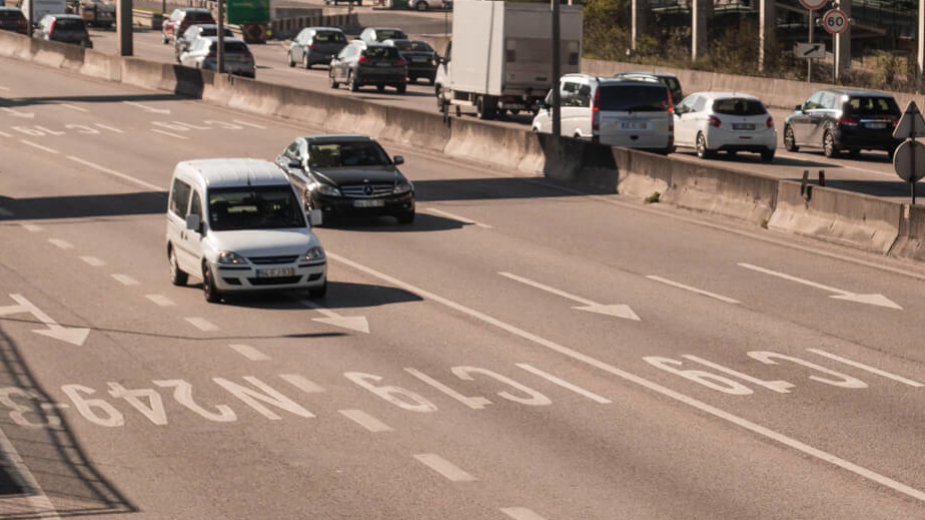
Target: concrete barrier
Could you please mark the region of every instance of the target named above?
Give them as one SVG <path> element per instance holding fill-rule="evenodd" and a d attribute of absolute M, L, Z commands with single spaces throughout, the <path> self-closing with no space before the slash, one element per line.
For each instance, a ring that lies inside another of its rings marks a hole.
<path fill-rule="evenodd" d="M 899 236 L 903 208 L 901 204 L 866 195 L 809 185 L 804 188 L 799 182 L 781 180 L 779 184 L 776 209 L 768 224 L 769 228 L 799 235 L 807 236 L 845 245 L 862 250 L 885 254 L 889 252 Z"/>
<path fill-rule="evenodd" d="M 903 205 L 901 225 L 900 224 L 899 236 L 889 253 L 890 256 L 921 262 L 925 262 L 925 206 L 917 206 Z"/>
<path fill-rule="evenodd" d="M 121 81 L 121 59 L 117 56 L 110 55 L 90 49 L 84 50 L 84 61 L 78 72 L 83 75 L 105 79 L 111 81 Z"/>

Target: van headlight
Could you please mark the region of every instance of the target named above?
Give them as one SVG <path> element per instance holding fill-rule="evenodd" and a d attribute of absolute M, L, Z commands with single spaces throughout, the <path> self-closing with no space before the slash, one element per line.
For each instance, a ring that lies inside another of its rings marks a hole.
<path fill-rule="evenodd" d="M 411 183 L 407 181 L 403 181 L 396 185 L 393 190 L 393 194 L 401 194 L 406 193 L 412 191 L 413 187 Z"/>
<path fill-rule="evenodd" d="M 238 265 L 247 264 L 247 260 L 243 257 L 233 252 L 228 251 L 224 251 L 220 253 L 219 252 L 218 261 L 219 264 L 232 265 Z"/>
<path fill-rule="evenodd" d="M 307 261 L 316 261 L 325 259 L 325 253 L 322 247 L 320 245 L 311 247 L 304 255 L 303 259 Z"/>
<path fill-rule="evenodd" d="M 335 187 L 325 184 L 319 184 L 316 189 L 320 194 L 328 196 L 333 196 L 340 197 L 341 193 L 339 189 Z"/>

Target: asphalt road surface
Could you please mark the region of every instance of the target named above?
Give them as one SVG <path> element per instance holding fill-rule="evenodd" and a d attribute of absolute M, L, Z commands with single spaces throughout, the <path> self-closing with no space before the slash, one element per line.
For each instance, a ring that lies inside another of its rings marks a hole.
<path fill-rule="evenodd" d="M 407 157 L 403 170 L 416 184 L 419 216 L 414 225 L 400 226 L 390 219 L 352 221 L 316 230 L 330 257 L 328 297 L 310 302 L 288 294 L 233 298 L 225 304 L 205 304 L 199 286 L 175 287 L 168 280 L 165 244 L 166 187 L 177 161 L 194 158 L 241 156 L 272 158 L 296 135 L 324 130 L 230 111 L 198 102 L 0 58 L 0 452 L 0 518 L 313 519 L 477 520 L 758 519 L 908 519 L 925 517 L 925 473 L 921 465 L 925 372 L 922 273 L 917 267 L 604 193 L 592 193 L 386 143 L 387 151 Z"/>

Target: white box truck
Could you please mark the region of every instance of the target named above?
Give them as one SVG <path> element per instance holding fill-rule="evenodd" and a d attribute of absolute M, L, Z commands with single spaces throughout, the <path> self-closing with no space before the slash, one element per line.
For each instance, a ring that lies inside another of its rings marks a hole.
<path fill-rule="evenodd" d="M 438 106 L 442 111 L 447 104 L 474 104 L 481 119 L 493 119 L 499 112 L 510 111 L 515 114 L 522 110 L 536 111 L 538 101 L 542 100 L 557 81 L 552 75 L 552 14 L 549 2 L 533 3 L 484 0 L 455 0 L 454 5 L 452 38 L 439 65 L 435 84 Z M 561 75 L 580 71 L 582 29 L 582 7 L 562 5 L 560 9 L 560 43 Z"/>
<path fill-rule="evenodd" d="M 34 0 L 34 8 L 31 6 L 33 0 L 23 0 L 20 7 L 24 15 L 28 20 L 29 14 L 29 10 L 33 8 L 33 23 L 38 23 L 46 14 L 63 14 L 67 13 L 67 4 L 66 0 Z"/>

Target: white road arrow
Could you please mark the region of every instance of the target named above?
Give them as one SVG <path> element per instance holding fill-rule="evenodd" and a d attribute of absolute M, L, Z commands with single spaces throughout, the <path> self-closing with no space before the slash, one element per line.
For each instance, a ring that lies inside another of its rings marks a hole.
<path fill-rule="evenodd" d="M 506 272 L 499 272 L 500 275 L 525 284 L 583 304 L 583 306 L 572 307 L 573 309 L 637 321 L 642 321 L 629 306 L 624 304 L 600 304 L 584 298 L 570 294 L 565 292 L 531 280 Z"/>
<path fill-rule="evenodd" d="M 144 110 L 145 112 L 161 114 L 170 114 L 170 109 L 166 109 L 156 108 L 146 105 L 139 103 L 127 101 L 123 101 L 123 103 Z"/>
<path fill-rule="evenodd" d="M 367 319 L 363 316 L 355 316 L 349 317 L 345 316 L 341 316 L 333 311 L 325 308 L 312 301 L 311 300 L 298 300 L 305 306 L 315 310 L 324 315 L 326 318 L 314 318 L 313 321 L 319 322 L 368 334 L 370 332 Z"/>
<path fill-rule="evenodd" d="M 34 118 L 35 116 L 33 112 L 24 112 L 4 107 L 0 107 L 0 110 L 9 114 L 16 117 L 25 118 Z"/>
<path fill-rule="evenodd" d="M 738 265 L 745 268 L 766 274 L 802 284 L 829 292 L 836 293 L 829 297 L 836 299 L 900 310 L 904 310 L 901 306 L 881 294 L 861 294 L 853 293 L 807 280 L 783 273 L 778 272 L 750 264 L 744 263 L 739 263 Z"/>
<path fill-rule="evenodd" d="M 38 329 L 31 331 L 33 332 L 78 346 L 82 346 L 89 334 L 90 330 L 85 328 L 68 328 L 62 326 L 20 294 L 10 294 L 11 298 L 19 304 L 17 305 L 0 307 L 0 316 L 24 313 L 29 313 L 48 327 L 47 329 Z"/>

